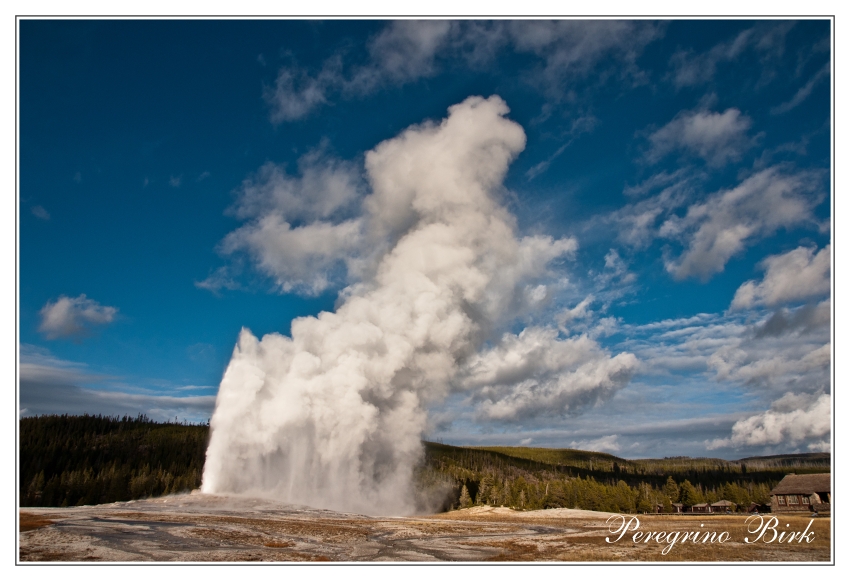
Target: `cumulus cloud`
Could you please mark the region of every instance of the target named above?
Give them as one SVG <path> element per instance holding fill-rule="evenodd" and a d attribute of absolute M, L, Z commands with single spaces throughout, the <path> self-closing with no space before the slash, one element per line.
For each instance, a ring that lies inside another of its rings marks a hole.
<path fill-rule="evenodd" d="M 794 446 L 806 443 L 811 451 L 829 451 L 831 435 L 831 398 L 829 394 L 822 394 L 816 397 L 789 392 L 773 404 L 770 410 L 736 422 L 729 438 L 717 439 L 708 444 L 709 450 L 723 447 L 768 446 L 783 444 Z"/>
<path fill-rule="evenodd" d="M 361 227 L 359 221 L 351 220 L 338 224 L 318 222 L 294 228 L 281 215 L 273 213 L 265 216 L 229 234 L 222 242 L 221 249 L 225 255 L 243 250 L 248 251 L 259 270 L 273 277 L 276 283 L 283 292 L 295 291 L 308 295 L 318 294 L 330 287 L 333 269 L 346 254 L 360 243 Z"/>
<path fill-rule="evenodd" d="M 101 305 L 97 302 L 87 298 L 84 293 L 75 298 L 61 296 L 54 302 L 48 301 L 40 311 L 41 319 L 39 330 L 48 339 L 55 339 L 83 335 L 94 326 L 110 324 L 115 318 L 119 310 L 114 307 Z"/>
<path fill-rule="evenodd" d="M 660 227 L 659 234 L 666 237 L 683 239 L 688 247 L 678 259 L 668 259 L 665 264 L 667 270 L 677 280 L 694 277 L 706 280 L 724 269 L 727 261 L 743 250 L 748 242 L 772 234 L 778 229 L 816 223 L 812 211 L 820 200 L 818 196 L 820 177 L 812 172 L 786 173 L 777 166 L 760 171 L 746 179 L 735 188 L 710 195 L 704 202 L 691 205 L 684 217 L 672 216 Z"/>
<path fill-rule="evenodd" d="M 758 304 L 771 307 L 792 302 L 801 301 L 828 294 L 831 288 L 830 263 L 830 244 L 815 254 L 815 248 L 799 247 L 784 254 L 769 256 L 761 262 L 761 267 L 767 270 L 762 282 L 747 281 L 737 289 L 730 307 L 732 310 L 750 308 Z"/>
<path fill-rule="evenodd" d="M 359 170 L 354 164 L 333 158 L 320 148 L 299 159 L 297 175 L 289 175 L 281 165 L 266 163 L 236 191 L 236 201 L 228 212 L 247 223 L 226 236 L 219 246 L 220 253 L 226 256 L 246 254 L 262 274 L 271 278 L 279 290 L 310 295 L 321 293 L 333 284 L 345 279 L 346 269 L 359 255 L 363 242 L 362 220 L 356 216 L 362 197 L 363 182 Z M 221 288 L 235 288 L 238 284 L 229 268 L 223 267 L 195 286 L 215 291 Z"/>
<path fill-rule="evenodd" d="M 450 108 L 447 119 L 414 126 L 366 153 L 365 166 L 371 191 L 360 206 L 371 237 L 374 267 L 341 293 L 336 311 L 293 320 L 290 337 L 274 333 L 260 339 L 243 329 L 219 389 L 203 481 L 203 491 L 271 495 L 290 502 L 374 513 L 395 513 L 412 511 L 410 491 L 412 471 L 421 454 L 421 437 L 427 425 L 427 406 L 444 399 L 468 375 L 468 390 L 497 377 L 500 394 L 492 393 L 481 403 L 498 404 L 501 398 L 517 399 L 519 391 L 506 384 L 505 373 L 485 374 L 482 363 L 463 376 L 464 362 L 473 359 L 493 330 L 508 325 L 512 305 L 525 303 L 529 288 L 545 287 L 549 269 L 575 252 L 576 240 L 518 235 L 514 219 L 498 200 L 509 163 L 526 146 L 523 128 L 506 118 L 508 106 L 496 96 L 487 99 L 472 97 Z M 540 388 L 564 405 L 601 397 L 626 381 L 633 358 L 627 354 L 612 357 L 589 339 L 581 338 L 556 346 L 557 357 Z M 554 373 L 563 369 L 576 385 L 557 387 Z M 530 405 L 511 403 L 520 414 L 535 413 Z M 582 353 L 594 357 L 588 366 L 578 360 Z M 572 398 L 565 402 L 558 389 Z"/>
<path fill-rule="evenodd" d="M 731 161 L 738 161 L 744 152 L 754 144 L 753 139 L 747 135 L 753 121 L 736 108 L 731 108 L 721 113 L 706 111 L 696 111 L 682 112 L 666 125 L 649 136 L 650 148 L 646 154 L 647 160 L 654 164 L 670 153 L 677 151 L 683 151 L 703 159 L 711 166 L 721 166 Z"/>

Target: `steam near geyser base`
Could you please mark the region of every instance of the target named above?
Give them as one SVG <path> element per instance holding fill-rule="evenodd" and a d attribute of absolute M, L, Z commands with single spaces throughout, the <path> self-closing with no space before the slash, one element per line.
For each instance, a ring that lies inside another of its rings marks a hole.
<path fill-rule="evenodd" d="M 362 202 L 361 235 L 370 253 L 360 281 L 347 288 L 336 311 L 293 320 L 290 338 L 274 332 L 259 339 L 243 328 L 219 389 L 203 478 L 202 492 L 255 495 L 310 506 L 371 514 L 410 514 L 416 510 L 412 480 L 414 468 L 420 460 L 428 406 L 441 401 L 453 390 L 470 390 L 483 416 L 499 419 L 500 409 L 533 410 L 535 396 L 544 404 L 569 408 L 568 401 L 616 389 L 627 382 L 635 363 L 630 353 L 610 358 L 591 339 L 559 340 L 555 331 L 535 327 L 505 338 L 521 346 L 513 352 L 519 366 L 539 363 L 550 379 L 531 378 L 518 387 L 501 376 L 511 371 L 488 363 L 495 353 L 478 353 L 493 333 L 512 319 L 531 281 L 542 276 L 551 260 L 575 252 L 576 240 L 540 236 L 518 237 L 513 217 L 496 201 L 507 167 L 526 144 L 523 128 L 504 117 L 509 109 L 499 97 L 472 97 L 451 108 L 442 123 L 413 126 L 367 153 L 365 164 L 371 192 Z M 594 368 L 583 370 L 581 357 L 590 354 Z M 565 355 L 553 363 L 542 350 Z"/>

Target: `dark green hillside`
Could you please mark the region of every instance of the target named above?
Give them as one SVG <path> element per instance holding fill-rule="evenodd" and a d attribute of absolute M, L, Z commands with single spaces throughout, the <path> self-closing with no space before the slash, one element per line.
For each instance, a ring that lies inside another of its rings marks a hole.
<path fill-rule="evenodd" d="M 200 485 L 208 434 L 208 426 L 153 422 L 144 416 L 117 418 L 102 416 L 63 416 L 28 417 L 20 420 L 20 497 L 22 506 L 67 506 L 122 501 L 190 490 Z"/>
<path fill-rule="evenodd" d="M 613 471 L 615 463 L 620 468 L 630 465 L 630 461 L 605 453 L 594 452 L 570 449 L 537 448 L 519 447 L 477 447 L 477 449 L 494 452 L 517 458 L 521 458 L 534 461 L 557 466 L 568 466 L 590 470 L 596 469 L 601 470 Z"/>

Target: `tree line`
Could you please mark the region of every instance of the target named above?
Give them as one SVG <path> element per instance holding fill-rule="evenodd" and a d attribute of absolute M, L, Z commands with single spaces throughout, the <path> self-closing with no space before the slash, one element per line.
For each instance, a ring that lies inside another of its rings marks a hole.
<path fill-rule="evenodd" d="M 20 419 L 20 501 L 22 506 L 68 506 L 107 503 L 188 491 L 200 487 L 208 435 L 208 426 L 175 423 L 157 423 L 145 416 L 130 417 L 50 415 Z"/>
<path fill-rule="evenodd" d="M 573 450 L 522 448 L 468 448 L 425 442 L 423 461 L 416 471 L 417 504 L 434 509 L 434 495 L 440 496 L 436 507 L 443 510 L 484 504 L 527 510 L 564 507 L 615 512 L 652 512 L 659 506 L 671 512 L 673 503 L 692 504 L 729 500 L 739 507 L 769 503 L 769 492 L 787 472 L 829 472 L 829 454 L 746 459 L 746 463 L 712 459 L 674 458 L 655 460 L 626 460 L 606 454 Z M 22 506 L 70 506 L 124 501 L 193 490 L 200 486 L 209 434 L 208 425 L 155 422 L 145 416 L 130 417 L 52 415 L 20 419 L 20 501 Z"/>
<path fill-rule="evenodd" d="M 454 483 L 450 505 L 454 508 L 465 508 L 477 505 L 503 506 L 524 510 L 552 508 L 570 508 L 629 513 L 655 512 L 658 506 L 662 512 L 673 512 L 673 503 L 680 503 L 686 506 L 727 500 L 743 511 L 752 504 L 769 504 L 769 491 L 790 471 L 801 473 L 829 472 L 829 454 L 803 455 L 796 462 L 782 461 L 758 463 L 758 459 L 748 459 L 750 465 L 759 465 L 756 471 L 745 464 L 716 459 L 681 458 L 657 460 L 624 460 L 610 455 L 584 451 L 519 448 L 466 448 L 426 442 L 425 462 L 433 471 L 448 476 Z"/>

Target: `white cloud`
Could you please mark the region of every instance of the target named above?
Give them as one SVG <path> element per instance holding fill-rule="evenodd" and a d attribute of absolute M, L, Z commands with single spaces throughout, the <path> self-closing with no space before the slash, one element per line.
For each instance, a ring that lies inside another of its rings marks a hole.
<path fill-rule="evenodd" d="M 434 75 L 437 71 L 436 59 L 441 50 L 446 46 L 450 32 L 459 25 L 453 22 L 430 20 L 421 21 L 403 20 L 389 22 L 386 27 L 367 42 L 370 59 L 366 64 L 345 71 L 342 54 L 336 54 L 327 59 L 315 75 L 311 75 L 306 69 L 295 66 L 284 67 L 279 71 L 274 88 L 267 88 L 264 94 L 267 101 L 272 107 L 271 118 L 274 123 L 297 120 L 306 117 L 318 107 L 329 102 L 331 95 L 339 92 L 349 95 L 364 95 L 375 91 L 387 85 L 400 85 Z"/>
<path fill-rule="evenodd" d="M 446 47 L 453 29 L 457 29 L 461 25 L 457 22 L 433 20 L 417 21 L 413 20 L 391 21 L 385 28 L 369 41 L 368 46 L 371 63 L 363 68 L 357 69 L 347 88 L 355 92 L 368 93 L 387 83 L 398 85 L 425 77 L 433 76 L 437 72 L 436 57 Z"/>
<path fill-rule="evenodd" d="M 576 449 L 588 451 L 603 452 L 617 452 L 621 450 L 617 435 L 608 435 L 592 440 L 571 441 L 570 447 Z"/>
<path fill-rule="evenodd" d="M 822 394 L 817 397 L 788 393 L 773 404 L 770 410 L 755 415 L 735 423 L 729 438 L 715 440 L 708 444 L 709 450 L 723 447 L 766 446 L 785 444 L 793 446 L 805 443 L 809 444 L 809 449 L 815 451 L 829 451 L 831 435 L 831 398 L 829 394 Z"/>
<path fill-rule="evenodd" d="M 179 188 L 182 182 L 182 175 L 180 176 L 170 176 L 169 181 L 169 185 L 174 188 Z"/>
<path fill-rule="evenodd" d="M 704 159 L 711 166 L 721 166 L 731 161 L 738 161 L 744 152 L 753 145 L 753 139 L 746 135 L 752 124 L 751 119 L 735 108 L 731 108 L 721 113 L 706 111 L 696 111 L 682 112 L 666 125 L 648 136 L 651 146 L 645 156 L 651 163 L 655 163 L 670 153 L 681 150 Z"/>
<path fill-rule="evenodd" d="M 284 292 L 296 292 L 308 295 L 316 295 L 327 289 L 333 283 L 334 267 L 341 268 L 340 262 L 349 254 L 360 246 L 362 238 L 361 221 L 350 220 L 337 224 L 319 221 L 294 228 L 280 214 L 272 213 L 248 224 L 227 235 L 219 247 L 224 254 L 232 254 L 239 251 L 247 251 L 260 271 L 274 279 L 277 286 Z"/>
<path fill-rule="evenodd" d="M 288 221 L 310 221 L 329 218 L 348 208 L 362 196 L 362 180 L 359 169 L 355 164 L 334 158 L 326 154 L 324 144 L 317 149 L 299 158 L 297 177 L 287 173 L 284 166 L 268 162 L 249 178 L 245 179 L 236 193 L 236 200 L 229 212 L 241 219 L 258 218 L 275 212 Z"/>
<path fill-rule="evenodd" d="M 621 353 L 613 357 L 587 336 L 559 339 L 557 330 L 538 327 L 527 327 L 519 335 L 505 334 L 498 345 L 471 358 L 465 367 L 462 387 L 473 392 L 480 418 L 488 420 L 515 421 L 535 416 L 572 414 L 584 407 L 606 399 L 627 384 L 637 367 L 637 359 L 630 353 Z"/>
<path fill-rule="evenodd" d="M 784 254 L 770 256 L 762 261 L 761 266 L 767 270 L 761 283 L 752 280 L 746 282 L 737 289 L 730 308 L 735 309 L 751 308 L 755 305 L 763 305 L 771 307 L 791 302 L 800 301 L 829 294 L 831 289 L 830 264 L 830 244 L 815 254 L 815 248 L 799 247 Z"/>
<path fill-rule="evenodd" d="M 721 191 L 708 197 L 704 202 L 691 205 L 684 217 L 672 216 L 659 229 L 660 236 L 683 239 L 688 247 L 678 259 L 667 259 L 665 267 L 678 280 L 695 277 L 705 280 L 724 269 L 729 259 L 743 250 L 748 242 L 772 234 L 778 229 L 816 223 L 812 211 L 820 200 L 818 195 L 820 176 L 813 172 L 784 173 L 778 165 L 756 173 L 731 190 Z"/>
<path fill-rule="evenodd" d="M 40 204 L 31 208 L 32 214 L 38 218 L 44 220 L 50 220 L 50 215 Z"/>
<path fill-rule="evenodd" d="M 75 298 L 61 296 L 54 302 L 48 301 L 40 311 L 42 320 L 38 330 L 49 339 L 83 335 L 90 327 L 97 325 L 103 325 L 113 322 L 118 312 L 117 308 L 109 306 L 104 306 L 93 300 L 87 298 L 84 293 Z"/>
<path fill-rule="evenodd" d="M 220 253 L 233 257 L 241 253 L 247 254 L 260 272 L 274 280 L 276 286 L 284 292 L 295 292 L 311 295 L 321 293 L 333 284 L 345 279 L 346 269 L 350 269 L 361 253 L 364 241 L 362 219 L 352 215 L 359 211 L 363 196 L 363 181 L 359 170 L 354 164 L 330 157 L 320 148 L 302 157 L 298 163 L 298 176 L 289 175 L 281 165 L 267 163 L 243 183 L 236 193 L 236 201 L 228 212 L 248 222 L 227 235 L 219 246 Z M 233 268 L 221 267 L 205 280 L 195 285 L 215 292 L 222 288 L 236 288 L 240 287 Z"/>

